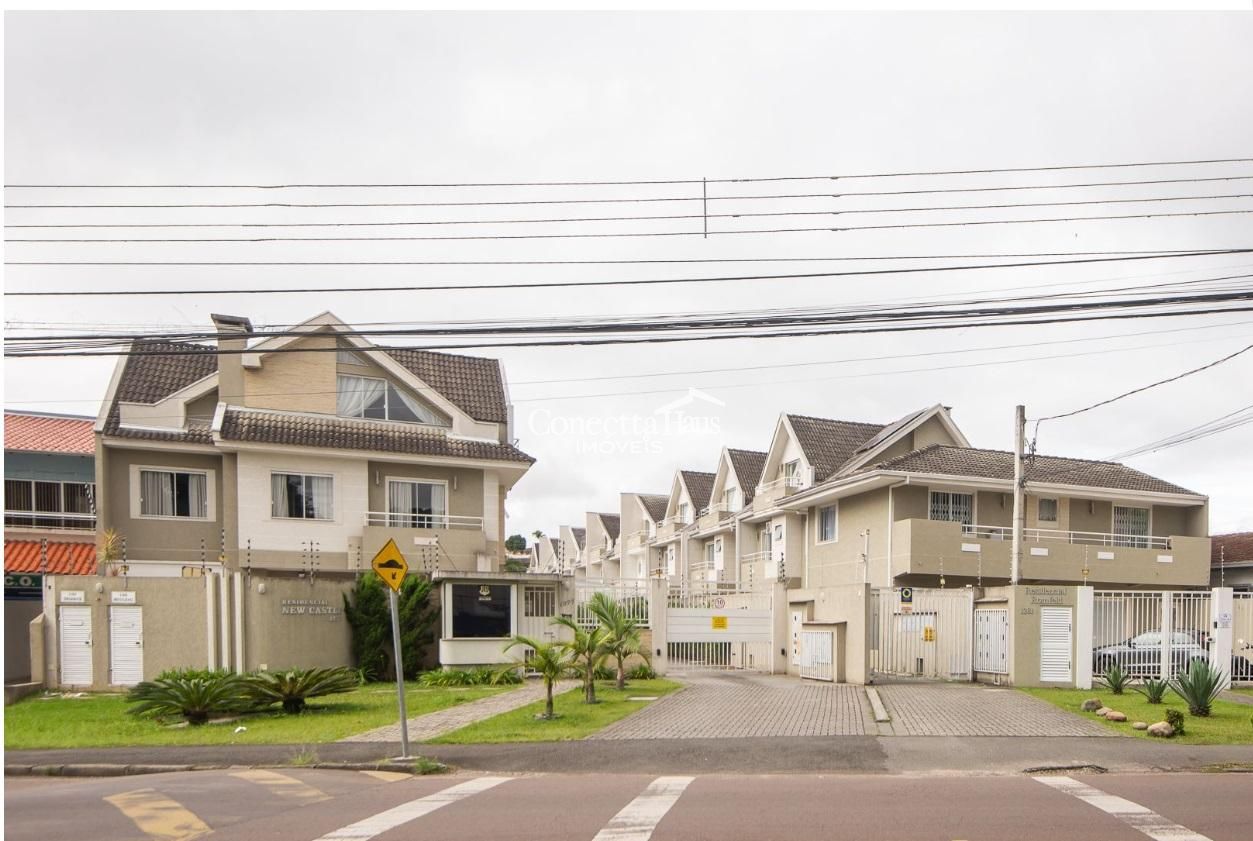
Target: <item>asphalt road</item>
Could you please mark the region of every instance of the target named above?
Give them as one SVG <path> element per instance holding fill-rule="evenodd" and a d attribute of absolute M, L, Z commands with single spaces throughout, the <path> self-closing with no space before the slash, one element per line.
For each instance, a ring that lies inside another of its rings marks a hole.
<path fill-rule="evenodd" d="M 313 841 L 317 839 L 491 841 L 702 841 L 794 839 L 1017 841 L 1143 841 L 1147 837 L 1187 841 L 1246 841 L 1253 836 L 1253 778 L 1246 774 L 1129 774 L 1024 776 L 740 775 L 666 776 L 627 774 L 456 775 L 414 778 L 392 774 L 287 768 L 213 771 L 88 779 L 6 778 L 4 837 L 10 841 L 136 841 L 183 841 L 212 834 L 214 841 Z"/>

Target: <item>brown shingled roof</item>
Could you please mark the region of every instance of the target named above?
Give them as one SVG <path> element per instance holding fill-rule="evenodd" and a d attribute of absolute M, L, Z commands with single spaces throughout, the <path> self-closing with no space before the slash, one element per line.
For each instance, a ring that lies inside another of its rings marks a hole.
<path fill-rule="evenodd" d="M 743 502 L 746 505 L 752 501 L 756 488 L 760 480 L 768 454 L 763 452 L 733 449 L 728 449 L 728 454 L 737 478 L 741 486 L 740 490 Z"/>
<path fill-rule="evenodd" d="M 571 527 L 571 532 L 578 547 L 581 548 L 585 545 L 586 529 L 582 527 Z"/>
<path fill-rule="evenodd" d="M 1253 532 L 1244 532 L 1218 535 L 1211 536 L 1212 566 L 1216 568 L 1220 566 L 1220 561 L 1227 563 L 1246 563 L 1253 562 Z"/>
<path fill-rule="evenodd" d="M 647 513 L 654 523 L 660 523 L 665 517 L 669 496 L 664 494 L 637 494 Z"/>
<path fill-rule="evenodd" d="M 620 515 L 605 513 L 599 513 L 597 516 L 601 519 L 602 525 L 607 535 L 613 540 L 617 540 L 620 532 Z"/>
<path fill-rule="evenodd" d="M 457 439 L 414 426 L 322 416 L 267 411 L 227 409 L 222 423 L 221 436 L 224 440 L 302 446 L 480 459 L 533 463 L 534 459 L 511 445 L 485 441 Z"/>
<path fill-rule="evenodd" d="M 708 506 L 715 477 L 714 473 L 691 471 L 680 471 L 683 480 L 694 508 L 698 511 Z"/>
<path fill-rule="evenodd" d="M 117 401 L 152 404 L 216 372 L 217 368 L 217 355 L 204 345 L 182 342 L 139 340 L 132 345 L 132 355 L 127 358 L 117 389 Z"/>
<path fill-rule="evenodd" d="M 814 471 L 814 482 L 821 482 L 832 476 L 857 453 L 859 447 L 885 429 L 885 425 L 843 421 L 788 414 L 787 418 L 797 438 L 798 443 Z"/>
<path fill-rule="evenodd" d="M 497 359 L 464 356 L 413 349 L 396 349 L 386 353 L 450 401 L 478 421 L 504 423 L 508 422 L 508 412 L 500 363 Z"/>
<path fill-rule="evenodd" d="M 1038 455 L 1026 460 L 1026 478 L 1030 481 L 1047 482 L 1107 489 L 1193 495 L 1194 492 L 1117 463 Z M 931 445 L 865 468 L 998 479 L 1013 481 L 1013 456 L 1011 452 L 939 445 Z"/>

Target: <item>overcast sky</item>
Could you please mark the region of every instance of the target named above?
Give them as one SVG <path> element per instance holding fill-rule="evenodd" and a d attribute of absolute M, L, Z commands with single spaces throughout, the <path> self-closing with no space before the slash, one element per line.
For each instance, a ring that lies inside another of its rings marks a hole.
<path fill-rule="evenodd" d="M 974 15 L 348 14 L 9 14 L 5 26 L 5 183 L 314 183 L 674 179 L 960 169 L 1246 157 L 1253 153 L 1253 19 L 1245 14 Z M 780 411 L 885 423 L 917 407 L 944 402 L 974 446 L 1009 449 L 1016 402 L 1033 418 L 1066 411 L 1206 362 L 1250 343 L 1252 313 L 888 335 L 492 351 L 506 361 L 521 447 L 539 460 L 509 498 L 511 533 L 582 524 L 585 510 L 617 511 L 619 491 L 667 492 L 675 469 L 713 470 L 720 446 L 765 449 Z M 513 317 L 561 317 L 845 304 L 1088 281 L 1130 286 L 1251 271 L 1253 255 L 1056 268 L 599 289 L 107 299 L 6 299 L 6 321 L 117 325 L 206 325 L 210 311 L 247 315 L 257 324 L 288 324 L 329 309 L 350 323 Z M 649 238 L 434 242 L 6 246 L 6 259 L 447 260 L 636 259 L 993 253 L 1238 247 L 1253 244 L 1253 215 L 950 228 Z M 247 288 L 255 286 L 582 280 L 866 268 L 875 264 L 775 263 L 571 267 L 7 268 L 6 289 L 113 287 Z M 1205 373 L 1041 429 L 1040 452 L 1100 459 L 1253 403 L 1253 353 Z M 1213 532 L 1253 529 L 1253 425 L 1127 462 L 1210 497 Z M 6 222 L 366 221 L 545 216 L 534 209 L 401 209 L 6 211 Z M 6 407 L 95 414 L 113 360 L 5 360 Z M 572 197 L 592 190 L 107 191 L 118 202 L 263 200 L 419 201 Z M 841 189 L 898 189 L 1253 174 L 1251 165 L 843 182 Z M 681 434 L 559 433 L 617 418 L 648 418 L 693 386 L 724 404 L 700 403 L 705 428 Z M 1253 192 L 1253 180 L 1027 193 L 1037 201 Z M 557 216 L 693 212 L 691 204 L 547 206 Z M 788 209 L 912 206 L 899 197 L 791 200 Z M 1176 204 L 1019 211 L 1019 217 L 1178 211 Z M 713 185 L 710 194 L 834 190 L 839 182 L 785 182 L 781 185 Z M 101 201 L 103 191 L 6 190 L 6 200 Z M 1131 337 L 937 356 L 944 351 L 1146 333 Z M 906 373 L 896 371 L 1075 353 L 1086 356 Z M 925 198 L 932 204 L 991 203 L 1003 193 Z M 812 216 L 762 219 L 764 227 L 809 227 Z M 1253 207 L 1247 198 L 1196 203 L 1210 209 Z M 870 225 L 890 217 L 867 214 L 845 222 Z M 628 230 L 588 222 L 570 230 Z M 806 362 L 822 365 L 734 370 Z"/>

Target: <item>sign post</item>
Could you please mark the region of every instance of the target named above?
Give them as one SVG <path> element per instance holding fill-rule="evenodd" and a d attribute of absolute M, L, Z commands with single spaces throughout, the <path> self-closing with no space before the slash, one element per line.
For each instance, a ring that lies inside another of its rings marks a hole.
<path fill-rule="evenodd" d="M 404 690 L 404 676 L 400 633 L 398 591 L 408 571 L 408 565 L 393 539 L 389 539 L 374 557 L 372 563 L 373 570 L 389 588 L 389 602 L 397 687 L 400 730 L 402 750 L 399 759 L 410 759 L 407 723 L 407 714 Z"/>

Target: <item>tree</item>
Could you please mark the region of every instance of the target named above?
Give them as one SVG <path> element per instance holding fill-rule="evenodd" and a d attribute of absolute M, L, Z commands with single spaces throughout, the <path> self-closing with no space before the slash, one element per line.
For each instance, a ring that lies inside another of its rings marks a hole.
<path fill-rule="evenodd" d="M 382 679 L 395 678 L 396 672 L 394 660 L 390 613 L 386 585 L 374 574 L 366 574 L 359 577 L 351 594 L 344 594 L 344 613 L 352 631 L 352 647 L 355 660 L 363 674 Z M 426 648 L 434 639 L 434 628 L 439 616 L 439 607 L 431 603 L 430 596 L 433 585 L 429 577 L 411 574 L 403 581 L 399 595 L 399 612 L 404 676 L 416 677 Z"/>
<path fill-rule="evenodd" d="M 543 539 L 545 535 L 543 531 L 538 529 L 531 534 L 537 541 Z"/>
<path fill-rule="evenodd" d="M 505 649 L 507 651 L 520 645 L 533 651 L 525 662 L 528 668 L 540 674 L 545 683 L 546 697 L 544 718 L 551 721 L 554 717 L 553 689 L 555 681 L 577 672 L 572 651 L 565 644 L 557 642 L 539 642 L 525 636 L 517 635 Z"/>
<path fill-rule="evenodd" d="M 595 673 L 597 668 L 603 664 L 608 655 L 605 645 L 607 635 L 604 628 L 599 625 L 589 630 L 582 627 L 572 618 L 563 616 L 552 619 L 552 623 L 568 628 L 573 632 L 573 639 L 562 643 L 571 653 L 578 672 L 583 679 L 585 703 L 597 703 L 595 693 Z"/>
<path fill-rule="evenodd" d="M 516 534 L 508 537 L 505 543 L 505 547 L 507 551 L 515 553 L 525 552 L 527 548 L 526 538 L 520 534 Z"/>
<path fill-rule="evenodd" d="M 626 679 L 625 661 L 633 654 L 644 654 L 641 636 L 638 624 L 627 612 L 621 603 L 601 591 L 592 596 L 587 605 L 587 609 L 598 621 L 606 633 L 603 646 L 608 656 L 613 658 L 616 663 L 616 687 L 620 690 L 625 687 Z"/>

